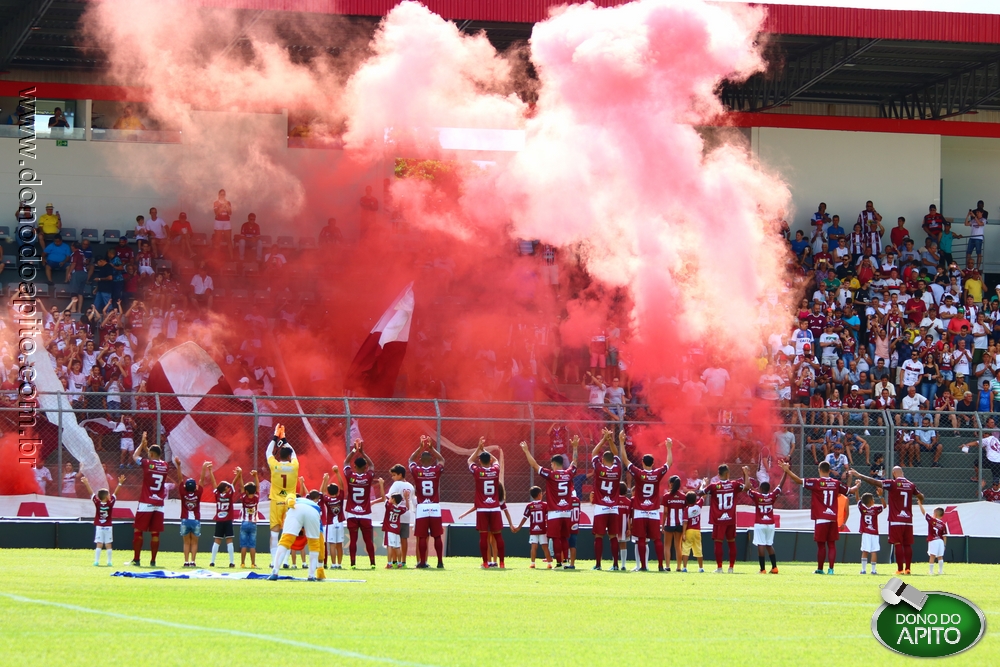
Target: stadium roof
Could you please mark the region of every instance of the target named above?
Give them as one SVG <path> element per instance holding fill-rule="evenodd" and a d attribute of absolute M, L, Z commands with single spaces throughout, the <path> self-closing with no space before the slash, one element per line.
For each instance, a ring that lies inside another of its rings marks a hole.
<path fill-rule="evenodd" d="M 1000 110 L 1000 15 L 777 5 L 767 5 L 765 48 L 770 64 L 768 71 L 740 84 L 725 84 L 722 91 L 723 100 L 732 110 L 761 112 L 799 102 L 876 106 L 880 117 L 904 119 L 942 119 L 981 109 Z M 25 70 L 100 71 L 104 65 L 101 53 L 83 48 L 79 22 L 89 0 L 0 0 L 0 70 Z M 277 27 L 303 13 L 315 14 L 310 23 L 328 24 L 329 30 L 310 30 L 308 38 L 298 31 L 287 32 L 288 48 L 302 56 L 339 49 L 346 41 L 345 24 L 372 30 L 380 17 L 397 4 L 399 0 L 189 0 L 190 5 L 239 10 L 247 26 L 262 20 Z M 544 19 L 552 8 L 565 3 L 552 0 L 423 0 L 424 4 L 468 32 L 483 30 L 500 50 L 528 39 L 534 22 Z M 606 6 L 622 4 L 621 0 L 597 0 L 596 4 Z"/>

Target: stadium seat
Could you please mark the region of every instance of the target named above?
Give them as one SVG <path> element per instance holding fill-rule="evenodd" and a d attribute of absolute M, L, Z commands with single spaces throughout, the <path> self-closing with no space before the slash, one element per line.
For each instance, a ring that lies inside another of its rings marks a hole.
<path fill-rule="evenodd" d="M 126 231 L 125 235 L 128 240 L 129 243 L 135 243 L 135 229 L 131 229 Z"/>
<path fill-rule="evenodd" d="M 231 300 L 240 305 L 246 305 L 249 301 L 249 295 L 248 290 L 244 289 L 233 289 L 231 293 Z"/>
<path fill-rule="evenodd" d="M 316 238 L 304 236 L 299 238 L 299 248 L 303 250 L 308 250 L 315 249 L 317 246 Z"/>
<path fill-rule="evenodd" d="M 121 236 L 120 230 L 109 229 L 105 229 L 103 233 L 104 242 L 108 244 L 116 244 Z"/>
<path fill-rule="evenodd" d="M 255 290 L 253 296 L 253 301 L 255 305 L 269 305 L 272 301 L 272 293 L 267 290 Z"/>
<path fill-rule="evenodd" d="M 36 282 L 35 285 L 36 294 L 39 296 L 43 296 L 48 297 L 50 292 L 48 284 L 44 282 Z"/>
<path fill-rule="evenodd" d="M 54 297 L 60 299 L 64 298 L 68 299 L 70 298 L 69 285 L 67 284 L 56 284 L 54 287 Z"/>
<path fill-rule="evenodd" d="M 295 240 L 293 236 L 277 236 L 277 245 L 282 249 L 296 249 Z"/>
<path fill-rule="evenodd" d="M 81 240 L 88 240 L 92 243 L 96 243 L 100 242 L 100 239 L 98 229 L 94 228 L 83 228 L 80 236 Z"/>
<path fill-rule="evenodd" d="M 8 297 L 12 297 L 17 294 L 19 286 L 19 282 L 10 282 L 7 286 L 6 292 Z"/>
<path fill-rule="evenodd" d="M 4 241 L 8 241 L 12 240 L 10 233 L 10 228 L 7 226 L 0 226 L 0 240 Z"/>
<path fill-rule="evenodd" d="M 203 233 L 192 233 L 192 246 L 199 247 L 206 247 L 208 244 L 207 234 Z"/>
<path fill-rule="evenodd" d="M 221 271 L 221 275 L 225 277 L 236 277 L 239 273 L 239 266 L 237 262 L 226 262 L 223 266 Z"/>
<path fill-rule="evenodd" d="M 63 240 L 68 243 L 72 242 L 77 240 L 77 232 L 76 228 L 62 228 L 60 233 Z"/>
<path fill-rule="evenodd" d="M 242 268 L 244 277 L 257 277 L 260 273 L 260 268 L 258 262 L 248 262 L 250 261 L 244 263 Z"/>
<path fill-rule="evenodd" d="M 213 291 L 213 296 L 215 301 L 221 301 L 225 300 L 227 296 L 227 292 L 225 288 L 220 287 L 216 287 Z"/>
<path fill-rule="evenodd" d="M 265 252 L 270 248 L 273 242 L 271 235 L 261 235 L 260 239 L 262 247 Z"/>
<path fill-rule="evenodd" d="M 156 259 L 155 262 L 155 270 L 160 271 L 165 269 L 169 270 L 173 273 L 173 263 L 171 260 L 161 259 Z"/>

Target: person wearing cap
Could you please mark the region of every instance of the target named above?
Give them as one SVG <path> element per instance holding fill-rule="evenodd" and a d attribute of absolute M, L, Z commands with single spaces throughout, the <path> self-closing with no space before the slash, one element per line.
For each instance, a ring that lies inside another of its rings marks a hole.
<path fill-rule="evenodd" d="M 254 393 L 250 386 L 250 381 L 248 377 L 245 376 L 240 378 L 238 387 L 232 391 L 234 396 L 252 396 Z"/>
<path fill-rule="evenodd" d="M 45 213 L 38 217 L 37 224 L 38 235 L 40 246 L 44 251 L 47 243 L 51 242 L 56 238 L 60 236 L 62 223 L 61 218 L 58 212 L 53 212 L 54 207 L 52 203 L 47 203 L 45 207 Z"/>
<path fill-rule="evenodd" d="M 849 393 L 845 397 L 843 403 L 844 407 L 848 410 L 848 424 L 856 424 L 860 423 L 867 427 L 869 424 L 869 418 L 868 413 L 864 411 L 866 404 L 866 397 L 860 393 L 860 387 L 856 384 L 852 384 Z"/>
<path fill-rule="evenodd" d="M 850 468 L 850 463 L 848 457 L 844 452 L 844 445 L 840 442 L 836 442 L 829 453 L 825 455 L 824 459 L 830 466 L 830 477 L 837 479 L 841 479 Z"/>

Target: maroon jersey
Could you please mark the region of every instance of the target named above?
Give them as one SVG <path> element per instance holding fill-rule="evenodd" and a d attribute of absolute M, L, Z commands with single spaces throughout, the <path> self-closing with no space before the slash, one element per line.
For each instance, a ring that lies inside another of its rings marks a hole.
<path fill-rule="evenodd" d="M 627 519 L 626 518 L 631 516 L 632 500 L 628 496 L 620 495 L 616 504 L 619 516 L 623 522 Z"/>
<path fill-rule="evenodd" d="M 358 472 L 352 468 L 348 468 L 345 472 L 345 478 L 347 486 L 347 504 L 345 511 L 350 514 L 357 515 L 367 515 L 371 513 L 371 487 L 374 477 L 374 472 L 370 469 L 363 472 Z"/>
<path fill-rule="evenodd" d="M 570 520 L 571 524 L 570 527 L 571 533 L 578 533 L 581 513 L 581 504 L 579 498 L 575 495 L 573 495 L 570 502 L 571 508 L 570 513 L 571 511 Z"/>
<path fill-rule="evenodd" d="M 341 488 L 335 496 L 324 493 L 321 500 L 322 518 L 323 525 L 328 525 L 336 521 L 343 521 L 344 492 Z"/>
<path fill-rule="evenodd" d="M 615 456 L 614 463 L 610 466 L 606 466 L 600 457 L 594 457 L 592 462 L 594 470 L 594 504 L 606 507 L 613 507 L 617 505 L 620 489 L 620 483 L 622 476 L 622 464 L 619 458 Z"/>
<path fill-rule="evenodd" d="M 941 519 L 936 518 L 933 514 L 926 514 L 925 516 L 928 526 L 927 541 L 929 542 L 938 539 L 943 539 L 944 536 L 948 534 L 946 523 Z"/>
<path fill-rule="evenodd" d="M 830 477 L 808 478 L 803 481 L 803 486 L 811 491 L 811 518 L 815 521 L 838 521 L 838 502 L 837 498 L 839 494 L 847 495 L 847 487 L 838 480 Z"/>
<path fill-rule="evenodd" d="M 197 486 L 194 492 L 187 492 L 183 485 L 179 488 L 181 503 L 181 520 L 190 519 L 201 521 L 200 510 L 200 506 L 203 490 L 203 486 Z"/>
<path fill-rule="evenodd" d="M 423 466 L 411 461 L 409 468 L 414 478 L 414 496 L 417 504 L 426 503 L 439 504 L 440 482 L 444 467 L 437 463 L 430 466 Z"/>
<path fill-rule="evenodd" d="M 860 534 L 879 535 L 878 518 L 884 509 L 884 505 L 876 504 L 869 507 L 859 502 L 858 507 L 860 514 Z"/>
<path fill-rule="evenodd" d="M 576 471 L 576 466 L 570 466 L 570 468 L 561 470 L 555 470 L 543 467 L 539 469 L 539 475 L 546 480 L 546 502 L 549 511 L 571 511 L 571 499 L 573 491 L 573 478 Z"/>
<path fill-rule="evenodd" d="M 401 517 L 407 510 L 405 502 L 398 505 L 388 501 L 385 504 L 385 511 L 382 525 L 382 529 L 384 533 L 400 534 Z"/>
<path fill-rule="evenodd" d="M 530 535 L 539 535 L 546 534 L 547 529 L 546 514 L 546 505 L 544 501 L 532 501 L 526 505 L 523 516 L 528 519 L 530 528 Z"/>
<path fill-rule="evenodd" d="M 653 511 L 658 510 L 660 497 L 659 486 L 662 479 L 667 475 L 668 465 L 646 470 L 634 464 L 630 464 L 629 471 L 633 477 L 633 486 L 632 509 L 643 511 Z"/>
<path fill-rule="evenodd" d="M 227 521 L 232 521 L 234 516 L 233 500 L 234 494 L 234 489 L 227 485 L 224 491 L 214 490 L 214 494 L 216 503 L 216 512 L 214 521 L 218 522 Z"/>
<path fill-rule="evenodd" d="M 755 507 L 755 524 L 770 525 L 774 525 L 775 521 L 774 516 L 774 503 L 776 498 L 780 495 L 781 491 L 779 486 L 766 494 L 750 488 L 747 492 Z"/>
<path fill-rule="evenodd" d="M 664 526 L 682 526 L 686 507 L 685 493 L 680 490 L 675 493 L 667 493 L 662 496 L 661 503 L 664 509 Z"/>
<path fill-rule="evenodd" d="M 498 491 L 500 468 L 498 462 L 488 466 L 483 466 L 478 463 L 472 463 L 469 467 L 474 476 L 475 482 L 475 490 L 474 505 L 477 510 L 498 509 L 500 505 Z"/>
<path fill-rule="evenodd" d="M 101 501 L 96 494 L 92 496 L 92 500 L 95 506 L 95 511 L 94 526 L 112 527 L 112 512 L 117 499 L 115 495 L 110 495 L 106 501 Z"/>
<path fill-rule="evenodd" d="M 888 505 L 889 509 L 888 520 L 890 524 L 912 524 L 913 515 L 912 510 L 912 502 L 918 491 L 915 485 L 903 476 L 889 480 L 882 480 L 882 487 L 888 491 Z"/>
<path fill-rule="evenodd" d="M 996 490 L 991 487 L 983 490 L 982 494 L 983 500 L 989 502 L 993 502 L 1000 503 L 1000 490 Z"/>
<path fill-rule="evenodd" d="M 549 456 L 561 455 L 566 456 L 568 447 L 568 432 L 566 428 L 561 426 L 557 426 L 549 433 L 550 443 Z"/>
<path fill-rule="evenodd" d="M 240 500 L 242 507 L 242 522 L 256 522 L 257 515 L 260 496 L 256 493 L 252 494 L 242 493 Z"/>
<path fill-rule="evenodd" d="M 706 487 L 703 493 L 711 497 L 710 502 L 710 521 L 713 525 L 731 523 L 736 521 L 735 503 L 736 495 L 744 489 L 744 485 L 741 480 L 727 479 L 711 483 Z"/>
<path fill-rule="evenodd" d="M 155 460 L 143 457 L 140 461 L 140 466 L 143 471 L 143 479 L 139 502 L 151 505 L 155 507 L 163 507 L 166 495 L 166 490 L 164 484 L 168 469 L 167 461 Z"/>
<path fill-rule="evenodd" d="M 700 530 L 703 513 L 704 499 L 703 497 L 699 497 L 694 505 L 688 506 L 686 511 L 687 515 L 688 525 L 687 530 L 691 529 Z"/>

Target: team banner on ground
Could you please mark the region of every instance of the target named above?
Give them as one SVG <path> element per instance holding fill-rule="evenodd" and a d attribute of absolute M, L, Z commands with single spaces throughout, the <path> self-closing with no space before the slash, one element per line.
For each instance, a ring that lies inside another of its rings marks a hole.
<path fill-rule="evenodd" d="M 43 518 L 66 520 L 93 520 L 94 505 L 89 499 L 65 498 L 31 494 L 14 496 L 0 496 L 0 519 Z M 1000 503 L 971 502 L 944 506 L 945 520 L 950 535 L 967 535 L 977 537 L 1000 537 Z M 813 531 L 813 524 L 809 510 L 779 510 L 775 511 L 775 526 L 781 530 Z M 464 503 L 440 503 L 445 524 L 475 525 L 474 513 L 459 519 L 472 505 Z M 128 521 L 134 517 L 137 502 L 117 502 L 112 519 L 118 521 Z M 741 505 L 735 508 L 738 528 L 752 528 L 754 520 L 754 507 Z M 164 506 L 165 520 L 180 520 L 180 500 L 168 500 Z M 858 533 L 860 514 L 852 503 L 844 532 Z M 510 503 L 508 508 L 514 523 L 520 522 L 526 503 Z M 916 516 L 913 523 L 915 535 L 926 535 L 927 525 L 922 516 Z M 581 516 L 581 526 L 591 526 L 592 506 L 584 503 Z M 215 503 L 202 503 L 202 517 L 214 517 Z M 372 520 L 381 524 L 383 510 L 382 506 L 372 506 Z M 267 521 L 268 504 L 262 501 L 257 522 Z M 887 518 L 883 515 L 879 527 L 881 534 L 888 534 Z M 704 528 L 711 526 L 706 510 L 702 523 Z"/>

